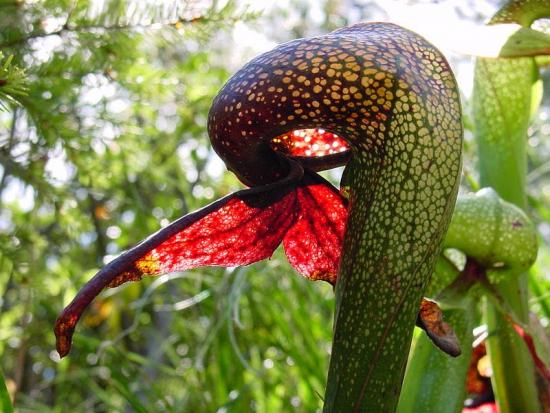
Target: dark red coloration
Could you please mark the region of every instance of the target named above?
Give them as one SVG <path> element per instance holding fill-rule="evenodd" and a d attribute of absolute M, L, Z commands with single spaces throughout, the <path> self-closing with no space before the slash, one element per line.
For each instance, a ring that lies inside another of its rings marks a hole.
<path fill-rule="evenodd" d="M 278 136 L 270 141 L 270 145 L 275 151 L 285 154 L 299 163 L 305 168 L 315 171 L 327 170 L 347 164 L 351 156 L 351 148 L 347 142 L 336 134 L 320 129 L 300 129 Z"/>
<path fill-rule="evenodd" d="M 200 266 L 210 265 L 230 267 L 250 264 L 270 257 L 281 242 L 285 234 L 296 219 L 296 192 L 287 190 L 283 194 L 271 192 L 231 198 L 227 203 L 174 235 L 152 250 L 136 262 L 136 266 L 144 275 L 155 275 L 186 270 Z"/>
<path fill-rule="evenodd" d="M 271 146 L 278 151 L 294 157 L 321 157 L 347 151 L 351 148 L 346 141 L 333 133 L 318 128 L 316 129 L 306 129 L 296 130 L 286 134 L 278 136 L 271 141 Z"/>
<path fill-rule="evenodd" d="M 198 211 L 183 217 L 164 228 L 107 265 L 86 284 L 58 318 L 55 328 L 58 352 L 62 357 L 69 353 L 74 329 L 84 310 L 105 287 L 115 287 L 125 282 L 139 280 L 143 276 L 157 275 L 209 265 L 226 266 L 247 265 L 270 257 L 283 240 L 289 260 L 299 273 L 311 279 L 335 282 L 341 251 L 347 213 L 345 201 L 334 187 L 314 172 L 304 171 L 298 163 L 290 161 L 289 176 L 274 184 L 264 185 L 241 191 L 221 199 Z"/>
<path fill-rule="evenodd" d="M 205 265 L 226 266 L 240 266 L 250 264 L 270 257 L 284 239 L 285 250 L 291 264 L 303 275 L 311 279 L 335 282 L 344 234 L 347 211 L 342 198 L 332 185 L 312 173 L 307 173 L 298 185 L 291 184 L 286 187 L 251 195 L 243 195 L 231 199 L 224 205 L 172 236 L 136 262 L 136 266 L 143 275 L 154 275 L 185 270 Z"/>
<path fill-rule="evenodd" d="M 480 373 L 480 369 L 478 369 L 478 362 L 487 355 L 485 343 L 483 342 L 474 347 L 473 350 L 468 369 L 466 380 L 466 391 L 470 394 L 482 395 L 488 392 L 491 385 L 489 377 L 483 376 Z"/>
<path fill-rule="evenodd" d="M 480 342 L 474 348 L 470 359 L 465 386 L 468 397 L 465 401 L 463 413 L 473 413 L 496 412 L 492 408 L 496 409 L 494 393 L 492 388 L 490 376 L 492 374 L 487 362 L 487 356 L 485 342 Z"/>
<path fill-rule="evenodd" d="M 335 285 L 341 253 L 341 249 L 347 217 L 347 210 L 342 198 L 334 187 L 312 174 L 307 174 L 297 189 L 297 205 L 299 212 L 299 216 L 297 220 L 284 237 L 283 243 L 286 254 L 291 265 L 301 274 L 313 280 L 323 280 Z"/>
<path fill-rule="evenodd" d="M 515 323 L 513 323 L 513 326 L 518 335 L 522 338 L 527 346 L 535 365 L 541 376 L 545 379 L 550 382 L 550 372 L 544 362 L 539 356 L 537 352 L 533 338 L 525 331 L 522 327 Z"/>

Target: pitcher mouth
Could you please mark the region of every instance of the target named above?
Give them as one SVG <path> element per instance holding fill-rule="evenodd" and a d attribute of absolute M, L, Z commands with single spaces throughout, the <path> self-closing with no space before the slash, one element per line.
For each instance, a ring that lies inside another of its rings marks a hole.
<path fill-rule="evenodd" d="M 277 136 L 271 139 L 269 143 L 270 147 L 277 152 L 295 160 L 308 169 L 315 171 L 320 171 L 334 168 L 345 165 L 351 157 L 351 148 L 347 141 L 336 134 L 321 128 L 307 128 L 294 130 Z"/>

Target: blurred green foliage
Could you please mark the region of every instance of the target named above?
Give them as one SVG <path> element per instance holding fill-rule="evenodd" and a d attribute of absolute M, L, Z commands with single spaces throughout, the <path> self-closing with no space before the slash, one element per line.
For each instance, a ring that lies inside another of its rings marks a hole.
<path fill-rule="evenodd" d="M 161 9 L 135 1 L 80 2 L 52 1 L 30 3 L 16 1 L 0 3 L 0 48 L 27 87 L 25 95 L 13 92 L 18 84 L 7 77 L 0 93 L 9 110 L 0 114 L 1 207 L 0 212 L 0 352 L 8 389 L 15 398 L 16 411 L 103 411 L 107 412 L 132 411 L 313 411 L 319 404 L 324 385 L 332 317 L 332 294 L 329 286 L 313 285 L 295 276 L 280 254 L 267 263 L 234 270 L 211 268 L 147 280 L 107 292 L 87 314 L 70 357 L 60 362 L 54 350 L 53 323 L 60 310 L 108 257 L 119 253 L 168 222 L 240 186 L 234 177 L 226 173 L 209 146 L 205 129 L 207 112 L 214 95 L 229 75 L 224 38 L 235 23 L 255 17 L 234 3 L 176 2 Z"/>
<path fill-rule="evenodd" d="M 327 30 L 370 15 L 365 3 L 350 19 L 341 10 L 341 2 L 330 0 L 321 2 L 322 19 L 313 19 L 307 2 L 294 0 L 288 2 L 296 16 L 283 9 L 263 19 L 232 1 L 145 2 L 125 0 L 90 1 L 48 0 L 33 2 L 2 0 L 0 4 L 0 81 L 0 99 L 7 109 L 0 113 L 0 357 L 8 391 L 15 399 L 16 412 L 120 411 L 213 412 L 312 412 L 321 407 L 332 332 L 333 294 L 329 285 L 309 282 L 297 276 L 279 251 L 270 261 L 239 269 L 208 268 L 131 283 L 104 293 L 88 311 L 75 336 L 75 344 L 70 356 L 60 362 L 54 348 L 53 323 L 59 312 L 104 262 L 158 229 L 162 225 L 240 187 L 208 146 L 206 117 L 212 98 L 233 70 L 247 59 L 231 50 L 230 29 L 244 21 L 279 41 Z M 548 102 L 544 102 L 530 131 L 528 185 L 530 206 L 544 243 L 531 275 L 532 307 L 546 326 L 550 316 L 548 241 L 550 237 L 550 135 Z M 470 184 L 475 182 L 475 148 L 467 132 L 465 165 Z M 471 117 L 465 116 L 466 129 L 471 130 Z M 283 32 L 281 22 L 292 21 Z M 6 402 L 0 385 L 0 402 Z"/>

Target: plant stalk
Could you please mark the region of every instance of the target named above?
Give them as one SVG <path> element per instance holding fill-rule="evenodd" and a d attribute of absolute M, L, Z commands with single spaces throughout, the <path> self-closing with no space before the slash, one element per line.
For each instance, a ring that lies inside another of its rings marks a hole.
<path fill-rule="evenodd" d="M 439 51 L 422 38 L 397 26 L 373 24 L 374 29 L 384 28 L 372 36 L 358 37 L 358 50 L 372 60 L 363 62 L 363 67 L 368 67 L 360 83 L 362 95 L 377 94 L 387 99 L 383 109 L 364 100 L 365 124 L 369 118 L 378 119 L 372 125 L 342 130 L 353 149 L 353 154 L 344 172 L 341 185 L 349 194 L 349 210 L 336 288 L 336 306 L 333 343 L 323 413 L 394 412 L 397 406 L 413 332 L 424 291 L 430 278 L 452 215 L 459 183 L 463 129 L 458 89 L 449 65 Z M 385 109 L 385 114 L 375 113 Z"/>
<path fill-rule="evenodd" d="M 476 138 L 479 150 L 480 187 L 493 187 L 503 199 L 525 210 L 526 204 L 525 186 L 526 166 L 526 139 L 537 78 L 536 67 L 533 59 L 477 59 L 474 98 L 474 105 L 476 129 Z M 489 329 L 488 350 L 493 371 L 492 382 L 500 412 L 504 413 L 527 412 L 537 413 L 541 411 L 535 380 L 534 366 L 526 347 L 500 311 L 485 298 L 484 307 L 484 317 Z M 498 291 L 521 320 L 528 324 L 527 274 L 518 274 L 517 276 L 503 281 L 497 286 Z"/>

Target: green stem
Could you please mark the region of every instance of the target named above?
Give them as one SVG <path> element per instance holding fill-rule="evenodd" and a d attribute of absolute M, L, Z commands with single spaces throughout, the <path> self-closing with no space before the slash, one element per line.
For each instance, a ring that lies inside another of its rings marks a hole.
<path fill-rule="evenodd" d="M 456 195 L 460 165 L 462 130 L 458 97 L 452 73 L 439 52 L 412 33 L 395 29 L 395 34 L 379 35 L 361 48 L 372 51 L 383 64 L 379 67 L 376 59 L 368 66 L 376 68 L 377 73 L 367 70 L 373 78 L 364 77 L 363 85 L 386 82 L 392 88 L 386 96 L 392 96 L 387 120 L 377 135 L 377 143 L 368 132 L 355 143 L 353 157 L 346 167 L 343 185 L 350 190 L 350 209 L 336 289 L 336 308 L 334 336 L 324 407 L 324 413 L 357 412 L 394 412 L 398 401 L 414 327 L 422 296 L 441 248 L 441 242 L 449 223 Z M 417 49 L 422 49 L 427 59 L 417 62 Z M 432 82 L 430 74 L 434 69 L 440 82 Z M 400 51 L 397 55 L 392 50 L 398 46 Z M 388 91 L 382 86 L 379 93 Z M 390 74 L 384 67 L 392 68 Z"/>
<path fill-rule="evenodd" d="M 394 251 L 381 251 L 380 246 L 386 246 L 393 241 L 387 237 L 396 236 L 401 226 L 399 214 L 394 214 L 390 226 L 398 229 L 394 231 L 380 225 L 378 220 L 365 220 L 363 214 L 352 213 L 348 221 L 348 230 L 344 244 L 344 252 L 336 292 L 335 332 L 325 402 L 325 412 L 393 412 L 398 401 L 413 330 L 425 284 L 431 274 L 435 258 L 439 250 L 439 240 L 430 240 L 420 247 L 421 241 L 412 242 L 407 246 L 397 243 Z M 373 215 L 387 213 L 381 208 L 375 207 L 383 203 L 384 194 L 379 194 L 374 201 L 369 197 L 351 193 L 353 208 L 360 211 L 371 209 Z M 359 182 L 364 181 L 364 174 L 355 173 L 351 188 L 357 188 Z M 381 180 L 388 182 L 387 177 L 382 175 Z M 436 221 L 438 225 L 446 226 L 444 222 Z"/>
<path fill-rule="evenodd" d="M 532 87 L 536 81 L 536 68 L 532 59 L 496 60 L 478 59 L 476 66 L 476 80 L 474 94 L 474 106 L 479 152 L 480 183 L 482 187 L 490 186 L 496 190 L 503 199 L 525 209 L 526 135 L 533 96 Z M 489 329 L 488 349 L 493 371 L 492 381 L 500 413 L 529 412 L 537 413 L 541 411 L 536 388 L 533 364 L 526 347 L 502 314 L 486 299 L 484 305 L 484 316 Z M 523 322 L 528 322 L 527 283 L 526 273 L 514 277 L 510 277 L 498 284 L 498 290 L 504 299 Z"/>
<path fill-rule="evenodd" d="M 441 413 L 458 413 L 462 411 L 466 394 L 465 387 L 465 382 L 472 350 L 473 335 L 472 330 L 475 325 L 476 316 L 475 311 L 475 297 L 469 295 L 462 298 L 463 308 L 456 308 L 444 310 L 444 318 L 453 328 L 459 340 L 462 354 L 456 358 L 450 357 L 434 346 L 426 334 L 421 334 L 416 341 L 406 373 L 403 391 L 399 400 L 398 413 L 434 412 Z"/>
<path fill-rule="evenodd" d="M 475 260 L 468 258 L 464 270 L 459 273 L 454 269 L 456 279 L 435 297 L 445 309 L 443 312 L 445 321 L 451 325 L 459 341 L 462 352 L 458 357 L 452 358 L 442 352 L 431 343 L 428 337 L 423 334 L 419 336 L 409 358 L 404 384 L 404 388 L 399 400 L 398 413 L 432 412 L 443 413 L 460 413 L 463 409 L 466 392 L 465 384 L 472 351 L 473 329 L 478 318 L 475 304 L 479 296 L 478 289 L 473 286 L 477 283 L 479 271 L 485 271 Z M 434 276 L 439 279 L 443 278 L 441 261 L 439 261 Z"/>

